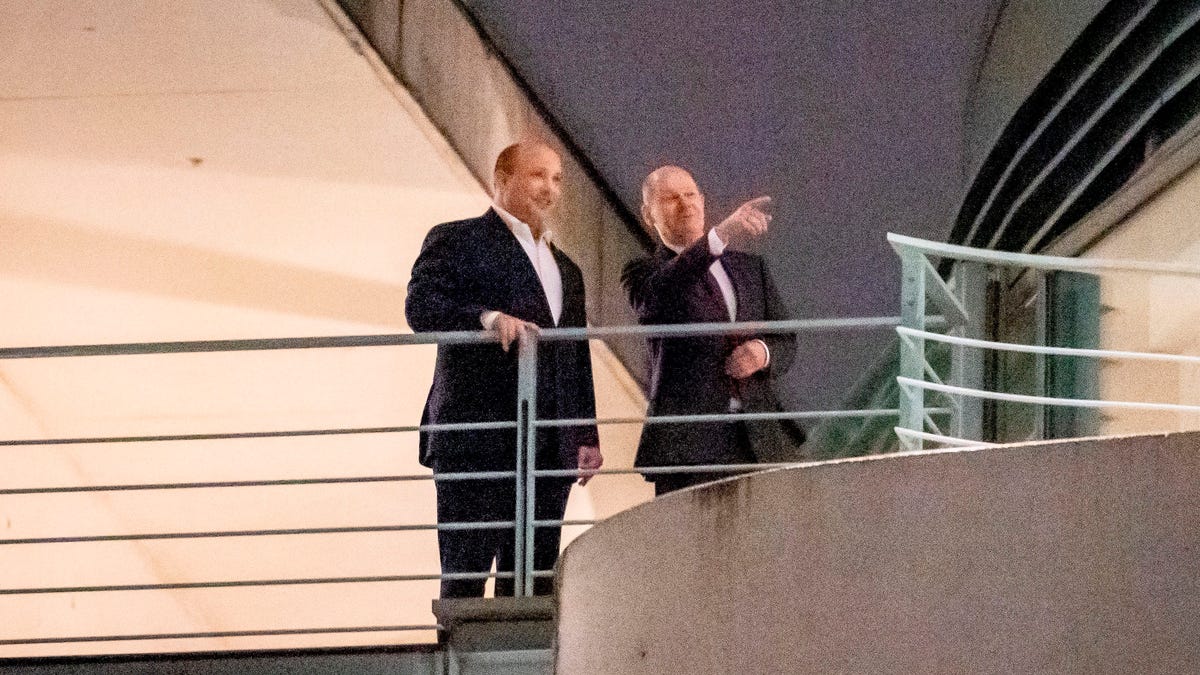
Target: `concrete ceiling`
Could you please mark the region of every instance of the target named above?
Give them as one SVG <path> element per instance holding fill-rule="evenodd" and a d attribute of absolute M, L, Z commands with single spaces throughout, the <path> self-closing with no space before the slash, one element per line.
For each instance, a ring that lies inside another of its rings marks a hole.
<path fill-rule="evenodd" d="M 962 136 L 966 106 L 1000 0 L 939 0 L 831 2 L 823 0 L 760 0 L 684 3 L 661 0 L 602 0 L 586 3 L 548 3 L 537 0 L 464 0 L 547 107 L 636 213 L 641 178 L 656 165 L 675 162 L 691 169 L 708 195 L 709 219 L 714 222 L 743 200 L 765 193 L 775 197 L 775 226 L 764 248 L 787 302 L 803 317 L 898 315 L 899 264 L 883 239 L 887 231 L 937 239 L 947 236 L 962 190 Z M 886 339 L 877 334 L 809 340 L 789 383 L 795 401 L 803 405 L 834 405 Z"/>

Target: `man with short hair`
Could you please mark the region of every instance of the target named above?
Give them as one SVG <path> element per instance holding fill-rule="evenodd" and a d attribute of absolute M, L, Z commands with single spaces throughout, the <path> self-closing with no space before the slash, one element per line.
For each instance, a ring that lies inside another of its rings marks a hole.
<path fill-rule="evenodd" d="M 790 318 L 761 257 L 735 249 L 765 235 L 772 217 L 763 210 L 770 197 L 759 197 L 743 204 L 717 226 L 706 231 L 703 195 L 689 172 L 677 166 L 663 166 L 651 173 L 643 184 L 642 218 L 659 233 L 662 243 L 655 252 L 630 262 L 623 271 L 622 282 L 641 324 L 662 324 L 780 320 Z M 728 335 L 649 339 L 650 358 L 649 415 L 714 414 L 737 412 L 776 412 L 783 410 L 771 385 L 773 375 L 785 372 L 794 357 L 795 337 L 789 334 Z M 639 467 L 742 464 L 797 460 L 805 432 L 792 421 L 755 421 L 645 424 L 634 464 Z M 655 483 L 656 495 L 732 475 L 716 471 L 645 475 Z"/>
<path fill-rule="evenodd" d="M 480 217 L 437 225 L 428 234 L 412 272 L 406 303 L 407 320 L 414 331 L 496 330 L 500 344 L 439 344 L 434 377 L 421 424 L 517 420 L 517 349 L 510 347 L 522 332 L 547 327 L 586 327 L 583 277 L 577 265 L 553 244 L 548 220 L 561 195 L 562 166 L 558 154 L 543 142 L 525 141 L 502 150 L 494 168 L 494 206 Z M 554 341 L 539 344 L 536 399 L 538 419 L 595 418 L 595 404 L 588 342 Z M 420 461 L 438 474 L 514 470 L 516 466 L 516 432 L 512 429 L 421 432 Z M 436 480 L 438 523 L 512 521 L 516 510 L 514 479 Z M 514 570 L 514 531 L 510 528 L 438 531 L 442 573 L 487 573 L 495 559 L 500 574 Z M 603 464 L 595 425 L 539 428 L 535 460 L 539 469 L 581 469 L 581 485 Z M 536 482 L 535 519 L 562 520 L 573 478 L 541 477 Z M 540 527 L 535 530 L 534 569 L 551 571 L 558 556 L 560 527 Z M 483 597 L 483 578 L 442 580 L 441 597 Z M 496 596 L 513 594 L 513 579 L 496 579 Z M 536 594 L 552 593 L 553 579 L 535 579 Z"/>

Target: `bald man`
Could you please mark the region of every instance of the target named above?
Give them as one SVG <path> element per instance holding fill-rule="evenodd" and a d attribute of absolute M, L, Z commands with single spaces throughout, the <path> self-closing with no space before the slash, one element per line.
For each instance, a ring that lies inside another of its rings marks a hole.
<path fill-rule="evenodd" d="M 691 174 L 678 166 L 663 166 L 651 173 L 643 183 L 642 218 L 658 232 L 662 242 L 655 252 L 628 263 L 621 280 L 641 324 L 783 320 L 789 317 L 762 258 L 736 249 L 766 234 L 771 217 L 763 210 L 769 198 L 764 196 L 746 203 L 710 231 L 705 224 L 704 197 Z M 770 382 L 789 367 L 795 352 L 795 337 L 787 334 L 650 338 L 649 415 L 712 414 L 746 412 L 776 412 L 782 409 Z M 799 460 L 804 431 L 792 421 L 772 421 L 645 424 L 634 465 L 641 467 L 771 462 Z M 711 472 L 690 472 L 674 474 L 646 474 L 658 495 L 735 474 Z"/>
<path fill-rule="evenodd" d="M 406 317 L 414 331 L 496 330 L 499 344 L 439 345 L 433 382 L 421 424 L 517 420 L 517 350 L 513 344 L 522 332 L 557 326 L 586 327 L 584 286 L 580 269 L 553 242 L 548 220 L 561 195 L 562 168 L 558 153 L 543 143 L 534 141 L 515 144 L 500 152 L 494 169 L 494 206 L 480 217 L 438 225 L 429 232 L 413 269 L 406 302 Z M 595 418 L 595 406 L 589 350 L 587 341 L 541 342 L 538 352 L 537 412 L 539 419 Z M 437 474 L 484 471 L 512 471 L 516 466 L 516 430 L 479 430 L 420 433 L 420 460 Z M 510 479 L 436 481 L 438 522 L 512 521 L 515 513 L 515 483 Z M 438 531 L 442 573 L 487 573 L 495 559 L 498 573 L 511 573 L 514 568 L 514 534 L 511 528 Z M 595 425 L 539 429 L 536 460 L 538 469 L 581 469 L 581 484 L 602 464 Z M 542 477 L 536 483 L 535 519 L 562 520 L 573 479 Z M 559 527 L 538 527 L 535 535 L 534 568 L 552 571 L 561 541 Z M 441 597 L 483 597 L 483 578 L 442 580 Z M 512 578 L 496 580 L 496 596 L 514 594 Z M 552 578 L 535 579 L 535 594 L 552 593 Z"/>

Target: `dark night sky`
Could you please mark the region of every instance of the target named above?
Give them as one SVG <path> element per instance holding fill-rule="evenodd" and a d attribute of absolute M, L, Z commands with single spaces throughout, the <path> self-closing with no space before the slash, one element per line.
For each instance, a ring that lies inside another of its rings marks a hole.
<path fill-rule="evenodd" d="M 743 200 L 762 194 L 773 195 L 775 221 L 763 249 L 786 300 L 800 318 L 899 314 L 899 265 L 883 236 L 890 231 L 944 240 L 962 192 L 962 131 L 965 106 L 998 0 L 919 0 L 683 2 L 662 0 L 597 0 L 586 3 L 552 3 L 541 0 L 466 0 L 522 75 L 635 213 L 642 177 L 657 164 L 678 163 L 692 170 L 708 198 L 708 222 L 715 223 Z M 887 340 L 879 331 L 870 335 L 826 335 L 805 340 L 806 358 L 797 363 L 787 381 L 788 398 L 799 407 L 833 407 Z"/>

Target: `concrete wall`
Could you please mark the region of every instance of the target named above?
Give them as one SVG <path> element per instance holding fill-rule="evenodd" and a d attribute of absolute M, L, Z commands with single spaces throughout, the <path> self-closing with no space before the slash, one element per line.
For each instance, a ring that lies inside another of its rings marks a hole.
<path fill-rule="evenodd" d="M 568 548 L 561 564 L 557 667 L 559 673 L 1006 672 L 1185 672 L 1200 664 L 1200 528 L 1200 433 L 1020 445 L 976 451 L 929 452 L 829 463 L 762 474 L 673 495 L 622 514 L 592 529 Z"/>
<path fill-rule="evenodd" d="M 974 176 L 1012 117 L 1067 49 L 1106 4 L 1109 0 L 1072 0 L 1068 2 L 1045 2 L 1041 0 L 1009 0 L 999 11 L 974 83 L 967 106 L 964 129 L 964 177 L 969 180 Z"/>
<path fill-rule="evenodd" d="M 1200 355 L 1200 336 L 1194 328 L 1200 320 L 1200 278 L 1161 274 L 1105 273 L 1100 275 L 1104 311 L 1100 316 L 1102 348 L 1107 349 L 1194 356 Z M 1200 218 L 1200 166 L 1195 166 L 1179 175 L 1173 183 L 1149 199 L 1115 229 L 1084 254 L 1086 258 L 1158 261 L 1200 269 L 1200 233 L 1194 225 Z M 1106 400 L 1161 402 L 1200 406 L 1200 364 L 1155 362 L 1126 359 L 1104 359 L 1099 363 L 1101 395 Z M 1189 412 L 1110 409 L 1105 411 L 1103 433 L 1122 434 L 1200 429 L 1200 414 Z"/>

